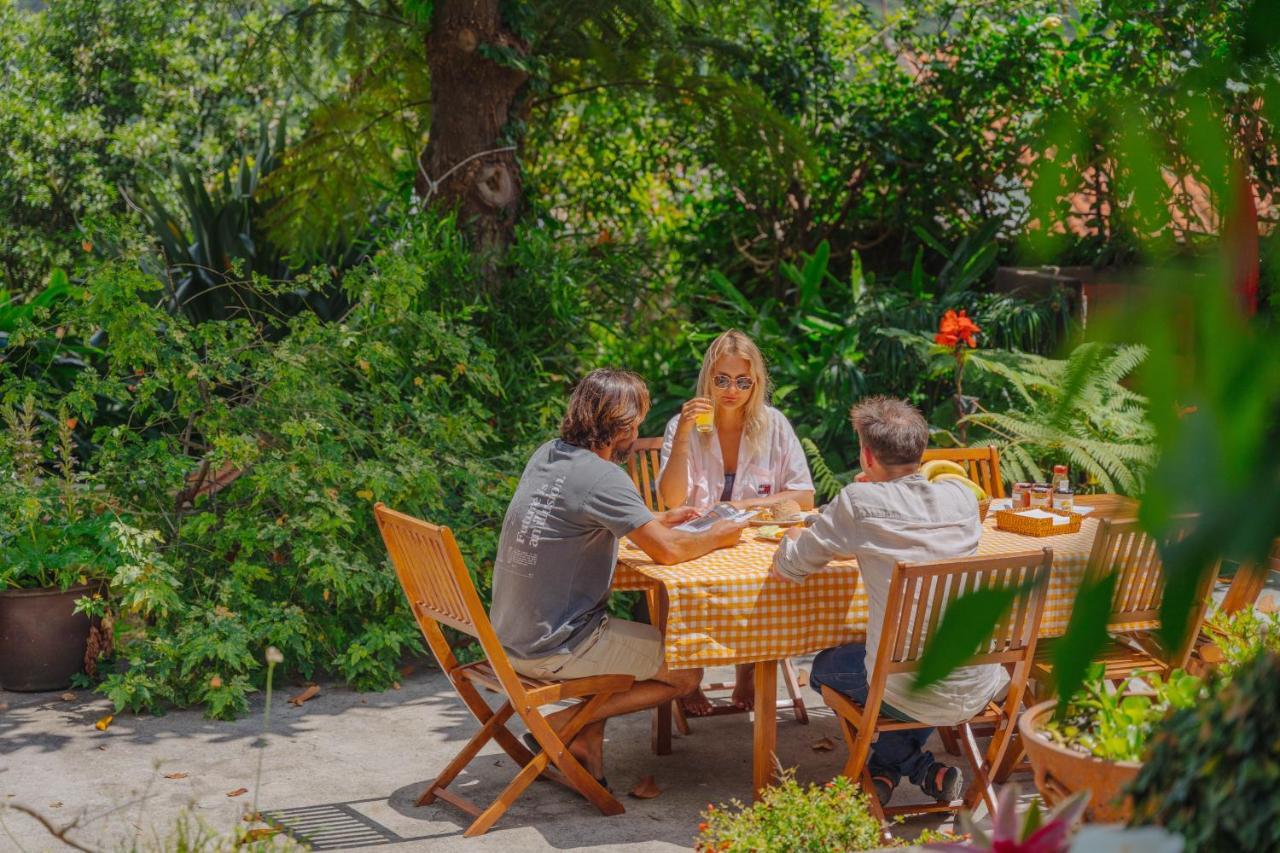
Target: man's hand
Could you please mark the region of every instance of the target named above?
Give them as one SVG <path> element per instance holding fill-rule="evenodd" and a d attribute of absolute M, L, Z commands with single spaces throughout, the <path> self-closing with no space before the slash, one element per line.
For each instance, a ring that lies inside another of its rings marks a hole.
<path fill-rule="evenodd" d="M 681 506 L 659 513 L 656 517 L 664 526 L 671 527 L 677 526 L 695 518 L 699 515 L 698 511 L 692 507 L 686 506 Z"/>
<path fill-rule="evenodd" d="M 716 543 L 717 548 L 729 547 L 740 541 L 742 531 L 747 525 L 747 521 L 738 521 L 722 520 L 717 522 L 709 529 L 708 534 Z"/>
<path fill-rule="evenodd" d="M 772 579 L 790 584 L 798 584 L 802 582 L 794 579 L 782 573 L 777 566 L 779 557 L 783 552 L 784 548 L 779 548 L 775 553 L 773 561 L 771 562 L 769 574 Z M 784 538 L 793 541 L 797 540 L 804 532 L 805 528 L 797 526 L 788 529 L 784 534 Z"/>

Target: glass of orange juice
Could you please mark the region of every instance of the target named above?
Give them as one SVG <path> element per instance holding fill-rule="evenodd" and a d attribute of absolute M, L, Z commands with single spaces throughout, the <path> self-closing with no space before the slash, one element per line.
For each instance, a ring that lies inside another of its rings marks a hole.
<path fill-rule="evenodd" d="M 714 415 L 713 410 L 709 409 L 695 414 L 695 426 L 698 431 L 704 433 L 711 433 L 713 426 L 713 419 Z"/>

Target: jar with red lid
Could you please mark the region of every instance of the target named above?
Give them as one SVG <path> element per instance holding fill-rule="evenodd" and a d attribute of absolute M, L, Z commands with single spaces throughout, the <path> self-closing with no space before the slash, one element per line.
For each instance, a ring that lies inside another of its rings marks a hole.
<path fill-rule="evenodd" d="M 1051 482 L 1051 486 L 1054 491 L 1070 490 L 1069 471 L 1068 466 L 1064 464 L 1053 465 L 1053 474 Z"/>

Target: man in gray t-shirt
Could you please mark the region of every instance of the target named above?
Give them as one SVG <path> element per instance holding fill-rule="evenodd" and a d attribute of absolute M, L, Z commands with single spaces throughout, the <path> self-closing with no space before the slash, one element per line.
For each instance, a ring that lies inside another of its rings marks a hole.
<path fill-rule="evenodd" d="M 626 371 L 602 369 L 590 372 L 574 390 L 559 438 L 539 447 L 526 466 L 504 520 L 494 571 L 491 622 L 516 671 L 533 678 L 566 679 L 605 674 L 631 674 L 637 679 L 631 691 L 611 696 L 568 747 L 592 774 L 602 777 L 604 720 L 609 717 L 657 706 L 692 692 L 701 682 L 701 670 L 669 670 L 663 661 L 663 639 L 657 627 L 613 618 L 605 612 L 621 537 L 625 535 L 657 562 L 671 565 L 738 542 L 744 524 L 722 521 L 700 534 L 673 529 L 698 514 L 686 506 L 654 515 L 645 505 L 633 483 L 617 464 L 628 455 L 649 406 L 647 387 L 639 377 Z M 559 730 L 578 709 L 570 707 L 547 718 Z"/>
<path fill-rule="evenodd" d="M 655 519 L 632 482 L 619 466 L 603 459 L 593 451 L 555 439 L 541 446 L 529 460 L 505 517 L 494 573 L 494 593 L 491 620 L 508 654 L 519 659 L 537 659 L 574 649 L 603 623 L 620 538 Z"/>

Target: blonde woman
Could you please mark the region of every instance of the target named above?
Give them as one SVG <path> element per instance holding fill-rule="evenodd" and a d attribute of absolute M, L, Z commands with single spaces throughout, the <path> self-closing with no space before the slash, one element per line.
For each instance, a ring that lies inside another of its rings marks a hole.
<path fill-rule="evenodd" d="M 768 405 L 768 380 L 764 358 L 755 343 L 740 331 L 730 330 L 716 338 L 705 353 L 697 385 L 698 396 L 686 402 L 665 429 L 658 486 L 666 506 L 691 506 L 702 512 L 721 501 L 745 508 L 791 499 L 804 510 L 813 509 L 815 492 L 807 461 L 793 429 L 783 413 Z M 732 700 L 735 707 L 749 710 L 755 698 L 751 664 L 738 667 L 738 676 Z M 703 717 L 713 711 L 710 702 L 700 690 L 681 701 L 687 714 Z M 697 430 L 697 420 L 711 416 L 710 431 Z"/>

